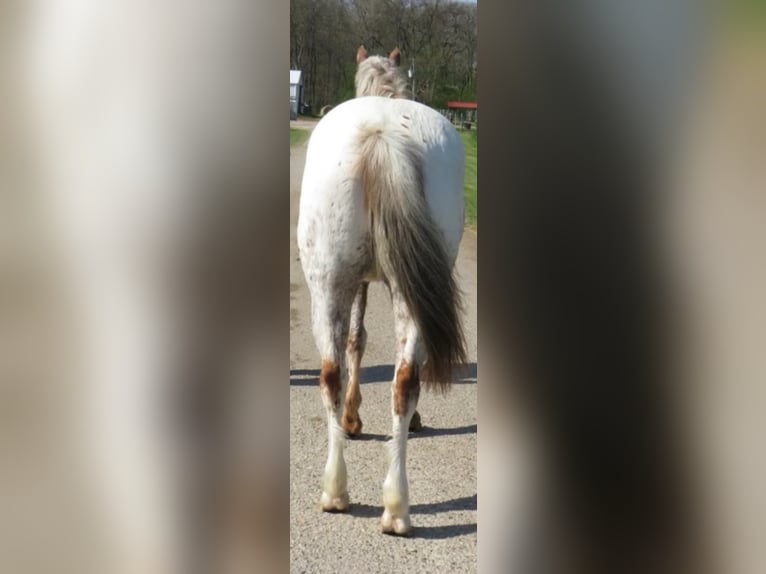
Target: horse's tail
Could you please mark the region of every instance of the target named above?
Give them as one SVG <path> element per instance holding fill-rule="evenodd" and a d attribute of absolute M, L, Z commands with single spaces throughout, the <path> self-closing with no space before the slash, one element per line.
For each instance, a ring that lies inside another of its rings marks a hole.
<path fill-rule="evenodd" d="M 370 219 L 374 255 L 384 276 L 396 284 L 416 324 L 423 342 L 426 358 L 421 377 L 427 387 L 445 390 L 451 382 L 454 370 L 466 361 L 466 348 L 461 318 L 462 298 L 452 272 L 452 262 L 447 253 L 442 233 L 431 217 L 426 200 L 423 179 L 423 156 L 420 148 L 406 132 L 367 125 L 360 128 L 358 139 L 360 154 L 355 174 L 362 183 Z"/>

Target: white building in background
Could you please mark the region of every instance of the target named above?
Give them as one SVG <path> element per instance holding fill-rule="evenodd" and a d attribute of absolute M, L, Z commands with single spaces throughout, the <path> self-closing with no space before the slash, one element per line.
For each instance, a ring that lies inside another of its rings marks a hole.
<path fill-rule="evenodd" d="M 290 119 L 296 121 L 302 101 L 302 71 L 298 70 L 290 70 Z"/>

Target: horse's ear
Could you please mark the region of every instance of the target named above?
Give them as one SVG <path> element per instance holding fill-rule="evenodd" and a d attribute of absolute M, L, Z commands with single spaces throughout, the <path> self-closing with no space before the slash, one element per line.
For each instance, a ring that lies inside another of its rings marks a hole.
<path fill-rule="evenodd" d="M 390 54 L 389 55 L 389 59 L 393 65 L 398 66 L 400 65 L 401 56 L 400 52 L 398 48 L 394 48 Z"/>
<path fill-rule="evenodd" d="M 357 65 L 366 59 L 368 54 L 366 49 L 364 45 L 360 45 L 357 51 L 356 57 Z"/>

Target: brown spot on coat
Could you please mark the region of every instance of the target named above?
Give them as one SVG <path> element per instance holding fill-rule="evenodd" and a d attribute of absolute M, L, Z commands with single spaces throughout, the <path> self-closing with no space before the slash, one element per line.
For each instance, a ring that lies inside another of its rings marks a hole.
<path fill-rule="evenodd" d="M 340 405 L 340 392 L 341 388 L 340 367 L 337 363 L 327 360 L 323 360 L 322 362 L 319 380 L 320 388 L 327 396 L 331 403 L 337 407 Z"/>
<path fill-rule="evenodd" d="M 402 416 L 407 412 L 408 406 L 411 402 L 416 402 L 419 396 L 420 386 L 419 374 L 417 365 L 412 365 L 404 362 L 399 365 L 396 373 L 393 392 L 393 406 L 394 414 L 398 416 Z"/>
<path fill-rule="evenodd" d="M 360 348 L 360 342 L 357 336 L 352 335 L 348 338 L 347 345 L 347 350 L 353 353 L 358 352 Z"/>

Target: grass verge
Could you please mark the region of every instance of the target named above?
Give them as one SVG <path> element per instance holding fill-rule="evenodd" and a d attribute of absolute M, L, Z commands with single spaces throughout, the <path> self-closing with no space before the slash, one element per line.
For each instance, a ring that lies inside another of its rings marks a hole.
<path fill-rule="evenodd" d="M 290 128 L 290 146 L 292 147 L 301 143 L 307 139 L 310 132 L 307 130 L 292 128 Z"/>
<path fill-rule="evenodd" d="M 463 141 L 465 152 L 465 168 L 464 191 L 466 214 L 466 226 L 477 230 L 477 130 L 458 130 Z"/>

